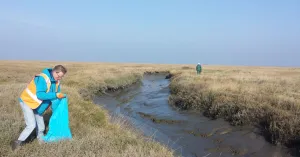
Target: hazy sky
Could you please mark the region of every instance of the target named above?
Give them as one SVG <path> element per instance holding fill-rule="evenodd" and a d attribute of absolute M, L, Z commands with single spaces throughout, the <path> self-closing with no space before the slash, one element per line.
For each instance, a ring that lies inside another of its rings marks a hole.
<path fill-rule="evenodd" d="M 48 1 L 29 1 L 0 0 L 0 50 L 1 60 L 11 59 L 16 60 L 24 59 L 28 60 L 85 61 L 114 62 L 163 63 L 180 63 L 195 64 L 199 62 L 205 64 L 288 66 L 300 66 L 300 0 L 294 0 L 208 0 L 204 1 L 198 0 L 193 1 L 187 0 L 139 0 L 133 1 L 129 0 L 85 1 L 58 1 L 54 0 Z"/>

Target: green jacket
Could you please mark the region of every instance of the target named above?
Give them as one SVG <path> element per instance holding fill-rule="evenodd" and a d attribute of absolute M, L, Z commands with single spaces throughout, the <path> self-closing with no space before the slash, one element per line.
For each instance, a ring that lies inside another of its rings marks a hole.
<path fill-rule="evenodd" d="M 202 70 L 201 64 L 200 66 L 199 63 L 196 67 L 196 70 L 201 72 Z"/>

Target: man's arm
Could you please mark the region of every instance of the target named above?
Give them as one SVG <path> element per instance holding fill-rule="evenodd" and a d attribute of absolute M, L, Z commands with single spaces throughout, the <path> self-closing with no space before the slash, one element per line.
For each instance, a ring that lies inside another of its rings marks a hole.
<path fill-rule="evenodd" d="M 46 93 L 47 91 L 47 86 L 46 82 L 44 78 L 40 76 L 39 76 L 35 78 L 36 88 L 36 94 L 38 99 L 41 100 L 48 100 L 55 99 L 56 97 L 56 93 L 54 92 L 50 92 Z"/>

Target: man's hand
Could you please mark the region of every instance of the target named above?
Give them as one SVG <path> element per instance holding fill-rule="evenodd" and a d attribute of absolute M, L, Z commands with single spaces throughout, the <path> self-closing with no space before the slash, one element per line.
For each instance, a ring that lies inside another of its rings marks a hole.
<path fill-rule="evenodd" d="M 64 98 L 67 97 L 65 96 L 67 95 L 62 93 L 58 93 L 56 94 L 57 98 L 61 98 L 59 99 Z"/>

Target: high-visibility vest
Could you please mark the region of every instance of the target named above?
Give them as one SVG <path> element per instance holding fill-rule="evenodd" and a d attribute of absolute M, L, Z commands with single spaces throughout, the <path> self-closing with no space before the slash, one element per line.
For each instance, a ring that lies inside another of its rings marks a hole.
<path fill-rule="evenodd" d="M 27 86 L 25 90 L 22 92 L 20 97 L 26 105 L 27 105 L 32 109 L 36 109 L 42 102 L 42 100 L 40 100 L 37 98 L 36 91 L 36 85 L 34 79 L 34 78 L 38 76 L 42 76 L 45 80 L 47 85 L 47 94 L 50 91 L 51 81 L 47 75 L 43 73 L 41 73 L 37 75 L 36 74 Z M 57 92 L 59 84 L 59 81 L 57 81 L 56 84 L 56 92 Z"/>

